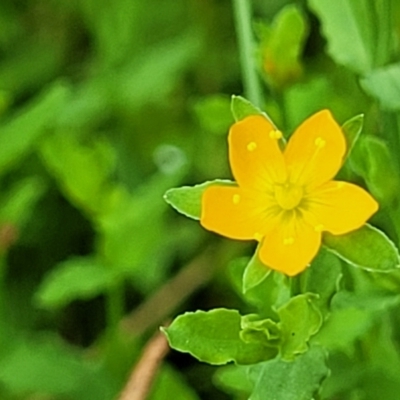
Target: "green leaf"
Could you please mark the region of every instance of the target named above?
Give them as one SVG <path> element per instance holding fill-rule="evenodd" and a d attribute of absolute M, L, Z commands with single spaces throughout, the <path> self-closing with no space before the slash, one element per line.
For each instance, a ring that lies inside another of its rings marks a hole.
<path fill-rule="evenodd" d="M 202 128 L 203 129 L 215 135 L 226 135 L 229 128 L 232 123 L 232 115 L 230 109 L 230 101 L 229 97 L 219 94 L 208 96 L 197 101 L 194 106 L 194 110 Z"/>
<path fill-rule="evenodd" d="M 32 212 L 34 206 L 44 192 L 45 186 L 42 180 L 36 177 L 30 177 L 19 181 L 12 186 L 0 202 L 0 223 L 10 223 L 18 227 L 22 227 L 26 223 Z"/>
<path fill-rule="evenodd" d="M 301 276 L 302 290 L 303 293 L 308 292 L 314 293 L 318 295 L 318 299 L 316 299 L 316 304 L 318 304 L 318 308 L 326 314 L 329 312 L 330 306 L 329 308 L 330 302 L 333 296 L 339 289 L 339 283 L 342 277 L 341 266 L 341 262 L 337 256 L 322 247 L 317 256 L 312 262 L 311 267 L 304 271 Z"/>
<path fill-rule="evenodd" d="M 333 297 L 332 306 L 333 311 L 344 309 L 354 308 L 380 313 L 389 308 L 396 306 L 400 300 L 400 295 L 387 294 L 379 292 L 370 292 L 372 291 L 357 293 L 346 291 L 340 291 Z"/>
<path fill-rule="evenodd" d="M 215 180 L 213 181 L 208 181 L 204 183 L 193 186 L 187 186 L 169 189 L 164 196 L 164 200 L 180 213 L 192 219 L 199 220 L 201 216 L 201 207 L 202 195 L 207 188 L 214 185 L 223 186 L 231 186 L 236 184 L 234 182 L 227 180 Z"/>
<path fill-rule="evenodd" d="M 354 340 L 362 336 L 370 329 L 374 322 L 369 312 L 360 309 L 352 308 L 338 310 L 332 313 L 321 330 L 315 338 L 315 343 L 319 344 L 330 350 L 345 350 L 350 349 Z"/>
<path fill-rule="evenodd" d="M 396 166 L 393 159 L 387 143 L 381 139 L 370 135 L 362 137 L 357 145 L 354 149 L 352 156 L 350 159 L 350 165 L 354 172 L 363 178 L 372 194 L 381 202 L 387 204 L 396 199 L 398 194 L 398 189 L 400 182 Z"/>
<path fill-rule="evenodd" d="M 323 240 L 328 249 L 336 254 L 342 259 L 351 265 L 368 271 L 381 272 L 389 272 L 400 268 L 400 260 L 398 250 L 392 241 L 382 232 L 376 228 L 367 224 L 355 231 L 343 235 L 337 236 L 327 233 L 324 234 Z"/>
<path fill-rule="evenodd" d="M 358 73 L 365 73 L 371 70 L 374 65 L 374 43 L 373 30 L 368 28 L 374 26 L 374 16 L 369 6 L 365 0 L 355 0 L 351 1 L 345 0 L 308 0 L 308 4 L 321 20 L 323 32 L 328 42 L 328 52 L 337 63 L 341 64 Z"/>
<path fill-rule="evenodd" d="M 221 365 L 233 361 L 239 364 L 251 364 L 259 362 L 269 358 L 271 353 L 270 349 L 258 343 L 246 343 L 240 338 L 241 322 L 241 317 L 238 311 L 225 309 L 220 308 L 206 312 L 202 311 L 198 311 L 191 313 L 186 313 L 176 318 L 169 327 L 161 329 L 166 335 L 171 347 L 179 351 L 189 353 L 199 360 L 215 365 Z"/>
<path fill-rule="evenodd" d="M 9 121 L 3 123 L 0 127 L 0 170 L 2 174 L 12 167 L 24 156 L 33 150 L 41 137 L 51 128 L 62 108 L 67 102 L 69 91 L 65 85 L 57 84 L 42 94 L 23 109 L 21 113 Z"/>
<path fill-rule="evenodd" d="M 249 371 L 250 378 L 255 384 L 254 390 L 249 399 L 250 400 L 311 400 L 318 391 L 322 382 L 328 374 L 329 371 L 325 363 L 325 354 L 323 350 L 317 347 L 312 347 L 309 351 L 295 358 L 294 362 L 287 362 L 279 358 L 272 360 L 250 367 Z"/>
<path fill-rule="evenodd" d="M 291 294 L 290 291 L 290 278 L 279 272 L 273 271 L 257 285 L 251 288 L 248 288 L 244 296 L 247 302 L 256 306 L 260 315 L 264 317 L 276 317 L 275 310 L 284 304 L 289 300 Z"/>
<path fill-rule="evenodd" d="M 44 140 L 40 149 L 42 158 L 49 172 L 56 178 L 57 182 L 70 201 L 83 210 L 92 218 L 92 215 L 103 211 L 103 208 L 107 206 L 111 190 L 108 184 L 108 180 L 113 168 L 115 159 L 114 150 L 109 142 L 99 139 L 87 145 L 83 145 L 78 138 L 71 132 L 60 132 L 60 134 L 50 136 Z"/>
<path fill-rule="evenodd" d="M 378 100 L 384 109 L 391 110 L 400 110 L 400 65 L 398 62 L 397 64 L 393 64 L 374 70 L 370 73 L 360 80 L 361 85 L 366 92 Z"/>
<path fill-rule="evenodd" d="M 99 264 L 93 259 L 83 258 L 73 258 L 57 265 L 44 279 L 35 295 L 35 302 L 38 307 L 49 309 L 56 309 L 64 306 L 77 299 L 83 299 L 85 300 L 93 298 L 103 293 L 114 284 L 117 278 L 115 272 Z"/>
<path fill-rule="evenodd" d="M 260 260 L 258 254 L 257 250 L 247 265 L 243 275 L 243 290 L 244 295 L 249 290 L 260 284 L 272 271 L 272 270 L 263 264 Z"/>
<path fill-rule="evenodd" d="M 111 379 L 110 374 L 99 368 L 92 360 L 89 362 L 78 355 L 72 348 L 67 346 L 54 335 L 46 334 L 27 339 L 18 340 L 16 345 L 11 348 L 7 354 L 2 356 L 0 362 L 0 379 L 3 385 L 16 396 L 23 398 L 29 393 L 41 393 L 57 398 L 72 398 L 77 400 L 94 399 L 104 400 L 113 398 L 117 389 L 116 383 Z"/>
<path fill-rule="evenodd" d="M 173 393 L 173 400 L 199 400 L 199 398 L 194 390 L 189 385 L 181 374 L 166 363 L 163 363 L 161 371 L 159 372 L 155 381 L 153 387 L 152 391 L 147 400 L 170 400 Z"/>
<path fill-rule="evenodd" d="M 289 360 L 293 360 L 296 355 L 306 352 L 308 348 L 307 344 L 310 338 L 318 332 L 322 324 L 322 316 L 315 304 L 318 296 L 312 293 L 305 293 L 292 298 L 284 305 L 277 310 L 280 320 L 278 325 L 281 331 L 281 355 L 283 359 Z"/>
<path fill-rule="evenodd" d="M 181 229 L 175 230 L 174 236 L 169 234 L 171 227 L 166 217 L 168 206 L 162 197 L 167 189 L 177 184 L 181 179 L 181 169 L 171 174 L 157 173 L 146 179 L 145 183 L 136 188 L 133 194 L 127 192 L 125 186 L 116 186 L 114 195 L 109 203 L 109 207 L 104 207 L 102 214 L 97 216 L 95 222 L 100 235 L 98 242 L 98 246 L 102 254 L 107 260 L 112 261 L 114 267 L 125 277 L 129 278 L 137 290 L 144 294 L 154 289 L 166 279 L 171 260 L 176 251 L 184 243 L 189 243 L 191 239 L 191 234 L 187 234 L 183 238 Z"/>
<path fill-rule="evenodd" d="M 198 36 L 197 31 L 188 29 L 185 35 L 176 35 L 171 39 L 167 39 L 146 47 L 142 54 L 136 54 L 132 58 L 132 62 L 128 63 L 122 68 L 119 74 L 118 69 L 114 69 L 107 75 L 105 85 L 106 83 L 109 95 L 123 109 L 130 112 L 140 109 L 145 104 L 156 102 L 160 102 L 167 97 L 176 86 L 181 79 L 183 71 L 197 60 L 197 55 L 201 46 Z M 163 63 L 163 68 L 160 69 L 160 59 Z"/>
<path fill-rule="evenodd" d="M 347 145 L 347 149 L 345 157 L 349 157 L 350 154 L 360 135 L 363 128 L 364 120 L 364 114 L 360 114 L 355 116 L 347 121 L 342 125 L 342 130 L 345 136 Z"/>
<path fill-rule="evenodd" d="M 347 351 L 350 355 L 354 350 L 353 342 L 366 334 L 377 323 L 382 325 L 382 315 L 392 308 L 397 307 L 400 301 L 400 295 L 387 293 L 377 290 L 375 281 L 372 277 L 372 281 L 370 285 L 362 285 L 359 278 L 358 284 L 363 289 L 356 292 L 352 292 L 343 290 L 337 293 L 333 298 L 331 304 L 331 312 L 320 331 L 313 341 L 331 350 L 336 350 Z M 360 277 L 361 270 L 355 270 L 358 276 L 354 275 L 354 278 Z"/>
<path fill-rule="evenodd" d="M 232 114 L 236 122 L 237 122 L 249 116 L 254 115 L 263 115 L 275 128 L 275 124 L 273 122 L 265 112 L 261 111 L 258 107 L 254 106 L 251 102 L 244 98 L 240 96 L 233 95 L 231 101 L 231 108 Z"/>
<path fill-rule="evenodd" d="M 249 380 L 248 373 L 248 366 L 233 365 L 229 365 L 218 368 L 216 372 L 213 377 L 213 383 L 224 391 L 229 394 L 234 394 L 247 395 L 246 399 L 249 397 L 253 389 L 253 386 Z"/>
<path fill-rule="evenodd" d="M 232 114 L 236 122 L 241 120 L 249 116 L 254 115 L 264 115 L 262 111 L 258 107 L 254 106 L 251 102 L 241 96 L 237 96 L 233 95 L 231 101 L 231 108 Z"/>
<path fill-rule="evenodd" d="M 281 340 L 281 335 L 280 330 L 276 322 L 268 318 L 266 319 L 260 319 L 260 316 L 256 314 L 250 314 L 242 317 L 241 324 L 242 329 L 240 333 L 240 337 L 247 343 L 254 342 L 262 343 L 269 347 L 277 347 Z M 275 356 L 277 355 L 278 351 L 277 349 L 271 349 L 271 353 Z"/>
<path fill-rule="evenodd" d="M 308 29 L 303 15 L 297 6 L 291 4 L 286 6 L 278 13 L 269 29 L 262 29 L 261 46 L 260 50 L 262 58 L 262 70 L 266 72 L 267 78 L 271 85 L 277 88 L 281 88 L 297 80 L 302 75 L 302 67 L 299 60 Z"/>

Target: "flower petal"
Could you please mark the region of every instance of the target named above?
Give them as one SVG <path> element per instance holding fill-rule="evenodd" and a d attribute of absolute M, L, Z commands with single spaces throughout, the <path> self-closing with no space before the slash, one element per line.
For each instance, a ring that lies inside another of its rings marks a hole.
<path fill-rule="evenodd" d="M 353 184 L 339 181 L 333 181 L 325 184 L 312 193 L 306 201 L 306 212 L 304 216 L 307 220 L 315 226 L 320 225 L 318 229 L 331 232 L 332 234 L 339 235 L 352 231 L 359 228 L 378 210 L 379 206 L 370 194 L 363 189 Z"/>
<path fill-rule="evenodd" d="M 300 218 L 298 213 L 293 212 L 290 217 L 282 219 L 282 222 L 266 235 L 260 249 L 259 254 L 261 261 L 272 269 L 282 272 L 290 276 L 293 276 L 303 271 L 317 254 L 321 243 L 321 232 L 316 231 L 313 227 Z"/>
<path fill-rule="evenodd" d="M 285 164 L 283 154 L 279 147 L 278 141 L 281 136 L 280 132 L 275 130 L 274 126 L 264 117 L 259 115 L 252 115 L 234 124 L 231 128 L 229 134 L 229 151 L 230 163 L 233 175 L 235 179 L 241 187 L 249 189 L 255 189 L 262 190 L 274 183 L 283 183 L 287 177 Z"/>
<path fill-rule="evenodd" d="M 310 190 L 330 180 L 336 175 L 342 164 L 346 149 L 346 141 L 341 129 L 328 110 L 324 110 L 315 114 L 302 123 L 292 136 L 285 150 L 284 155 L 287 165 L 289 177 L 290 181 L 300 186 L 304 185 Z"/>
<path fill-rule="evenodd" d="M 271 203 L 271 198 L 266 194 L 259 192 L 242 189 L 238 187 L 210 186 L 204 193 L 202 199 L 202 213 L 200 222 L 203 227 L 209 230 L 233 239 L 246 240 L 261 240 L 265 233 L 266 229 L 272 229 L 273 219 L 271 216 L 271 208 L 267 208 Z"/>

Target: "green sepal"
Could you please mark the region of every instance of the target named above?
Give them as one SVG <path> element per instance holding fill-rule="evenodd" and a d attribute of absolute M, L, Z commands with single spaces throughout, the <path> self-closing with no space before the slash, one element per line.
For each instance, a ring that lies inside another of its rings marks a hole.
<path fill-rule="evenodd" d="M 271 119 L 266 113 L 262 111 L 257 107 L 253 105 L 250 101 L 241 96 L 237 96 L 233 95 L 231 99 L 231 108 L 232 114 L 236 122 L 240 121 L 251 115 L 260 115 L 266 118 L 271 124 L 271 125 L 275 127 L 275 125 Z"/>
<path fill-rule="evenodd" d="M 265 265 L 261 262 L 258 255 L 258 251 L 259 247 L 258 247 L 252 258 L 251 258 L 246 267 L 243 276 L 242 290 L 245 295 L 247 291 L 255 287 L 264 281 L 272 271 L 272 270 Z"/>
<path fill-rule="evenodd" d="M 164 196 L 164 200 L 180 213 L 192 219 L 199 220 L 201 216 L 201 207 L 202 195 L 207 188 L 214 185 L 221 186 L 235 186 L 234 182 L 227 180 L 217 180 L 219 179 L 192 186 L 186 186 L 169 189 Z"/>
<path fill-rule="evenodd" d="M 189 312 L 179 316 L 175 319 L 169 327 L 160 329 L 165 333 L 171 347 L 179 351 L 191 354 L 199 360 L 214 365 L 222 365 L 232 361 L 238 364 L 252 364 L 269 359 L 276 354 L 275 350 L 265 346 L 260 342 L 251 342 L 247 343 L 242 340 L 240 336 L 242 318 L 238 311 L 219 308 L 207 312 L 203 311 Z"/>
<path fill-rule="evenodd" d="M 231 100 L 231 111 L 234 118 L 236 122 L 240 121 L 249 116 L 254 115 L 265 115 L 259 108 L 255 106 L 248 100 L 241 96 L 232 95 Z"/>
<path fill-rule="evenodd" d="M 281 334 L 281 339 L 280 352 L 283 359 L 288 360 L 293 360 L 296 355 L 304 353 L 308 350 L 308 340 L 319 331 L 322 325 L 323 318 L 319 310 L 316 305 L 318 299 L 318 295 L 311 293 L 305 293 L 292 298 L 277 310 L 280 321 L 278 324 Z"/>
<path fill-rule="evenodd" d="M 349 157 L 350 154 L 360 135 L 363 128 L 364 120 L 364 114 L 359 114 L 346 121 L 342 126 L 342 130 L 346 139 L 347 146 L 345 158 Z"/>
<path fill-rule="evenodd" d="M 323 242 L 327 248 L 349 264 L 356 267 L 369 271 L 376 272 L 389 272 L 400 268 L 400 258 L 398 250 L 392 241 L 381 231 L 367 224 L 355 231 L 342 235 L 336 236 L 326 232 L 323 237 Z"/>

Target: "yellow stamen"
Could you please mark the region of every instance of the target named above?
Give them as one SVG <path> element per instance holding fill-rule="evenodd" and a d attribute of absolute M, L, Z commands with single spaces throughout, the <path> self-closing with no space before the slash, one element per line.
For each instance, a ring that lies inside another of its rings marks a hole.
<path fill-rule="evenodd" d="M 338 181 L 336 183 L 337 190 L 338 189 L 342 188 L 345 184 L 344 182 Z"/>
<path fill-rule="evenodd" d="M 324 226 L 325 225 L 319 224 L 314 227 L 314 228 L 316 232 L 322 232 L 324 230 Z"/>
<path fill-rule="evenodd" d="M 283 242 L 284 245 L 292 245 L 294 242 L 294 238 L 292 237 L 287 237 L 289 238 L 285 238 Z"/>
<path fill-rule="evenodd" d="M 320 148 L 324 147 L 326 145 L 326 141 L 322 138 L 321 137 L 317 137 L 315 140 L 315 145 Z"/>
<path fill-rule="evenodd" d="M 247 148 L 247 150 L 251 152 L 255 150 L 257 147 L 257 143 L 253 142 L 249 142 L 251 143 L 248 143 Z"/>
<path fill-rule="evenodd" d="M 303 188 L 292 184 L 287 183 L 282 185 L 275 185 L 274 190 L 275 199 L 278 204 L 282 209 L 287 210 L 291 210 L 297 207 L 303 198 L 304 192 Z"/>
<path fill-rule="evenodd" d="M 281 139 L 283 136 L 282 132 L 278 130 L 272 130 L 269 134 L 270 138 L 273 139 Z"/>
<path fill-rule="evenodd" d="M 260 242 L 261 241 L 263 236 L 259 233 L 257 231 L 254 235 L 254 239 Z"/>
<path fill-rule="evenodd" d="M 238 204 L 240 201 L 240 196 L 239 194 L 235 194 L 234 196 L 233 194 L 232 201 L 234 204 Z"/>

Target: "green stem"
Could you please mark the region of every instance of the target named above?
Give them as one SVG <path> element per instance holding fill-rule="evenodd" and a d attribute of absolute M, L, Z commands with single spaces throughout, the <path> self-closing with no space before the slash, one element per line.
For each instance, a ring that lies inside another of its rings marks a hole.
<path fill-rule="evenodd" d="M 2 253 L 1 255 L 0 253 L 0 316 L 4 316 L 5 314 L 5 277 L 7 266 L 6 254 Z"/>
<path fill-rule="evenodd" d="M 112 335 L 115 333 L 122 318 L 124 314 L 124 295 L 122 286 L 120 282 L 116 282 L 113 286 L 109 288 L 108 292 L 106 295 L 106 308 L 107 326 L 108 332 Z"/>
<path fill-rule="evenodd" d="M 256 106 L 262 108 L 262 93 L 255 60 L 253 36 L 252 32 L 251 21 L 252 14 L 251 11 L 251 0 L 233 0 L 234 16 L 239 49 L 243 83 L 245 96 L 250 101 Z"/>

